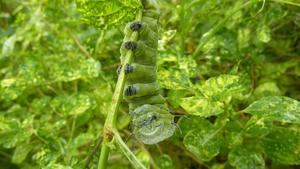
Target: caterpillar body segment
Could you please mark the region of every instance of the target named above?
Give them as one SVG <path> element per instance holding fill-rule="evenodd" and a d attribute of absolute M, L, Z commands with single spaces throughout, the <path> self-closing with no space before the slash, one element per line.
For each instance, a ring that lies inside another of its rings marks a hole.
<path fill-rule="evenodd" d="M 126 85 L 124 92 L 124 97 L 126 101 L 130 101 L 130 99 L 135 98 L 146 96 L 158 94 L 160 89 L 159 85 L 156 83 L 135 83 L 137 84 Z M 135 93 L 133 94 L 129 92 L 126 91 L 131 90 L 135 90 Z"/>
<path fill-rule="evenodd" d="M 148 96 L 137 98 L 130 100 L 131 102 L 131 104 L 129 104 L 129 108 L 130 112 L 135 111 L 133 110 L 140 106 L 147 104 L 154 105 L 161 105 L 164 101 L 165 103 L 165 100 L 163 96 L 159 95 L 151 95 L 153 96 Z"/>
<path fill-rule="evenodd" d="M 126 82 L 123 93 L 123 97 L 129 104 L 129 110 L 132 117 L 133 134 L 140 140 L 146 144 L 155 144 L 164 140 L 172 136 L 175 131 L 176 127 L 174 124 L 173 115 L 169 113 L 168 107 L 166 106 L 164 97 L 160 93 L 160 87 L 156 81 L 157 77 L 156 72 L 156 62 L 158 42 L 158 22 L 159 14 L 152 0 L 143 0 L 144 9 L 141 21 L 135 21 L 127 24 L 124 30 L 125 36 L 120 49 L 121 57 L 121 63 L 124 63 L 127 52 L 132 52 L 132 63 L 124 65 L 124 72 L 126 75 Z M 138 33 L 138 40 L 133 42 L 130 38 L 134 31 Z M 118 70 L 121 70 L 119 66 Z"/>
<path fill-rule="evenodd" d="M 126 41 L 129 40 L 133 32 L 137 31 L 138 33 L 139 40 L 142 41 L 148 45 L 146 46 L 148 46 L 152 48 L 157 48 L 157 43 L 158 39 L 157 32 L 153 31 L 149 25 L 145 22 L 141 22 L 137 21 L 139 22 L 131 22 L 126 25 L 125 30 L 124 29 L 125 36 L 124 40 Z M 153 38 L 148 38 L 148 37 L 152 37 Z M 156 27 L 155 25 L 154 27 Z"/>
<path fill-rule="evenodd" d="M 127 75 L 127 82 L 130 83 L 150 83 L 154 81 L 156 81 L 156 67 L 154 66 L 150 66 L 133 63 L 129 65 L 128 66 L 127 64 L 124 70 Z M 145 76 L 146 75 L 148 76 Z"/>
<path fill-rule="evenodd" d="M 138 64 L 145 65 L 149 65 L 151 66 L 156 65 L 156 58 L 157 52 L 156 48 L 152 48 L 148 46 L 145 42 L 141 41 L 134 42 L 128 41 L 127 41 L 123 43 L 120 50 L 122 56 L 126 56 L 126 54 L 128 51 L 132 51 L 133 53 L 133 62 Z M 121 61 L 122 63 L 124 62 L 123 57 L 121 57 Z"/>

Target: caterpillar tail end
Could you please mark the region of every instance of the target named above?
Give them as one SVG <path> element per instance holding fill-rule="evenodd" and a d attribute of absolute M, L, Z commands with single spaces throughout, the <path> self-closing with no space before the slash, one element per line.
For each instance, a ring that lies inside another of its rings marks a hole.
<path fill-rule="evenodd" d="M 172 136 L 176 130 L 176 126 L 173 121 L 174 121 L 173 116 L 168 112 L 167 108 L 163 105 L 152 105 L 146 104 L 142 106 L 135 109 L 133 118 L 132 123 L 136 126 L 133 132 L 134 135 L 145 144 L 156 144 Z"/>

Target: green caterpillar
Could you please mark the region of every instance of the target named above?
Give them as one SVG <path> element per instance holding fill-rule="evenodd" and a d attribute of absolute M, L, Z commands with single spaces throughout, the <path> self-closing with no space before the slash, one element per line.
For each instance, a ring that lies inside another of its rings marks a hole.
<path fill-rule="evenodd" d="M 124 61 L 127 52 L 131 50 L 133 54 L 133 63 L 125 65 L 124 70 L 127 78 L 123 94 L 124 99 L 129 103 L 129 108 L 132 118 L 133 134 L 139 139 L 146 144 L 155 144 L 172 136 L 176 128 L 173 115 L 169 113 L 169 111 L 165 103 L 165 99 L 159 93 L 160 87 L 156 81 L 156 61 L 158 41 L 158 22 L 159 14 L 153 2 L 148 0 L 143 0 L 144 10 L 142 20 L 131 22 L 127 24 L 124 31 L 125 35 L 120 51 L 121 53 L 121 66 Z M 138 41 L 131 41 L 130 39 L 132 32 L 138 32 Z M 121 70 L 119 66 L 118 71 Z"/>

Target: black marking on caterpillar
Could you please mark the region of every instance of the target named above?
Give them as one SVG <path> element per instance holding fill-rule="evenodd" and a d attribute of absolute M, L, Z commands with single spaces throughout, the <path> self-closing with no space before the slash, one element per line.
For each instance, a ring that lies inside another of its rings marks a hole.
<path fill-rule="evenodd" d="M 134 69 L 132 65 L 130 64 L 126 64 L 125 69 L 124 67 L 124 72 L 125 74 L 132 73 Z"/>
<path fill-rule="evenodd" d="M 141 29 L 142 25 L 143 24 L 139 21 L 135 22 L 132 22 L 130 25 L 130 29 L 134 31 L 139 31 L 137 30 Z"/>
<path fill-rule="evenodd" d="M 136 94 L 137 92 L 136 88 L 133 86 L 127 86 L 124 92 L 124 95 L 127 96 L 132 96 Z"/>
<path fill-rule="evenodd" d="M 122 65 L 119 65 L 116 72 L 118 73 L 116 74 L 120 74 L 122 67 Z"/>
<path fill-rule="evenodd" d="M 131 64 L 126 64 L 124 69 L 124 73 L 127 74 L 133 72 L 134 68 Z M 119 65 L 117 69 L 117 74 L 120 74 L 121 70 L 123 66 L 124 65 Z"/>
<path fill-rule="evenodd" d="M 133 41 L 128 41 L 124 43 L 124 47 L 129 50 L 135 50 L 137 47 L 137 43 Z"/>

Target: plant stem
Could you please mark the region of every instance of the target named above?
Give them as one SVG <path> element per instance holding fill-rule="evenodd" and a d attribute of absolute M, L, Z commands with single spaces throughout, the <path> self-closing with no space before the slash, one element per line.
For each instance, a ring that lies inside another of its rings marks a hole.
<path fill-rule="evenodd" d="M 296 6 L 300 7 L 300 3 L 298 3 L 290 1 L 284 0 L 272 0 L 270 1 L 281 3 L 283 3 Z"/>
<path fill-rule="evenodd" d="M 104 125 L 103 134 L 103 142 L 101 148 L 101 152 L 98 164 L 98 169 L 105 169 L 106 167 L 107 162 L 110 149 L 108 145 L 113 138 L 113 134 L 117 135 L 118 137 L 118 132 L 116 128 L 116 124 L 117 114 L 122 97 L 123 92 L 126 78 L 124 71 L 124 65 L 121 69 L 118 79 L 116 87 L 112 100 L 111 110 L 108 114 Z M 132 51 L 128 51 L 126 54 L 124 63 L 121 64 L 125 65 L 131 63 L 133 54 Z M 130 39 L 133 41 L 136 41 L 138 37 L 138 33 L 137 32 L 133 32 Z M 142 10 L 140 10 L 136 18 L 137 21 L 141 21 L 142 17 Z M 122 147 L 129 150 L 130 151 L 126 144 L 121 144 L 121 148 Z"/>
<path fill-rule="evenodd" d="M 99 157 L 98 169 L 105 169 L 106 167 L 109 154 L 110 149 L 109 148 L 106 141 L 106 144 L 104 141 L 102 144 L 100 158 Z"/>
<path fill-rule="evenodd" d="M 136 169 L 146 169 L 146 168 L 136 157 L 130 150 L 126 145 L 119 134 L 117 130 L 114 130 L 114 133 L 115 139 L 120 149 L 127 158 Z"/>

